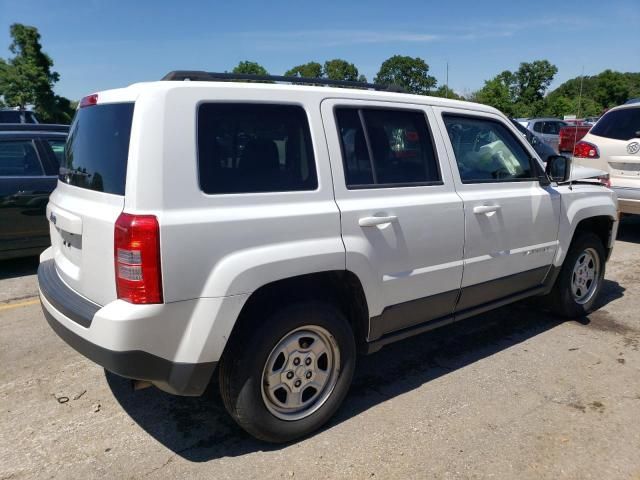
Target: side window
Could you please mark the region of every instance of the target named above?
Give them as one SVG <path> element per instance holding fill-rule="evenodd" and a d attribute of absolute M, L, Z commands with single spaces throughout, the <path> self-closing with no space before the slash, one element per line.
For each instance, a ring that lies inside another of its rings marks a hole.
<path fill-rule="evenodd" d="M 538 133 L 542 133 L 543 127 L 543 122 L 535 122 L 533 125 L 533 130 Z"/>
<path fill-rule="evenodd" d="M 65 141 L 56 139 L 47 139 L 47 142 L 51 148 L 57 161 L 58 166 L 62 165 L 64 160 L 64 155 Z"/>
<path fill-rule="evenodd" d="M 450 115 L 443 116 L 456 159 L 461 179 L 465 183 L 529 180 L 535 179 L 529 154 L 523 146 L 507 128 L 500 122 L 484 118 Z"/>
<path fill-rule="evenodd" d="M 12 141 L 0 141 L 0 176 L 38 176 L 43 175 L 43 170 L 41 165 L 34 144 L 31 140 L 16 140 Z"/>
<path fill-rule="evenodd" d="M 198 110 L 198 163 L 200 188 L 207 194 L 223 194 L 315 190 L 318 184 L 309 127 L 306 113 L 301 107 L 289 105 L 212 103 L 201 104 Z"/>
<path fill-rule="evenodd" d="M 373 109 L 337 108 L 335 112 L 341 141 L 346 183 L 348 188 L 371 188 L 389 186 L 409 186 L 442 183 L 431 138 L 423 112 L 391 109 Z"/>

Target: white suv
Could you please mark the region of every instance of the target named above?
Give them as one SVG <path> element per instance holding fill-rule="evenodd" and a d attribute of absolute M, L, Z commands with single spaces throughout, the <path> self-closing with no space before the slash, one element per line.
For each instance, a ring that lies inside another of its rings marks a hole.
<path fill-rule="evenodd" d="M 629 103 L 609 110 L 574 147 L 574 162 L 588 167 L 594 167 L 609 172 L 610 186 L 617 194 L 620 212 L 630 214 L 640 214 L 640 103 Z"/>
<path fill-rule="evenodd" d="M 553 311 L 576 318 L 592 310 L 617 231 L 616 196 L 602 184 L 567 183 L 569 159 L 550 158 L 546 175 L 534 151 L 503 114 L 492 108 L 472 103 L 368 89 L 216 81 L 229 76 L 179 71 L 160 81 L 100 92 L 82 100 L 73 123 L 58 184 L 48 206 L 52 246 L 42 254 L 38 273 L 43 311 L 53 330 L 76 350 L 118 375 L 153 383 L 164 391 L 184 395 L 202 395 L 217 368 L 224 405 L 241 426 L 259 439 L 277 442 L 293 440 L 318 428 L 332 416 L 348 392 L 358 352 L 374 352 L 384 345 L 529 296 L 545 294 Z"/>

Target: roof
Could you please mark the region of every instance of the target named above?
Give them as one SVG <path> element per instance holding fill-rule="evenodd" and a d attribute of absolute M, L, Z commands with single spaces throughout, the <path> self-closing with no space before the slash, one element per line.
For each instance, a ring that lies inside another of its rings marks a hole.
<path fill-rule="evenodd" d="M 270 83 L 259 83 L 216 81 L 155 81 L 137 83 L 121 88 L 96 92 L 100 98 L 99 103 L 107 103 L 127 101 L 134 101 L 141 95 L 167 93 L 171 91 L 198 89 L 212 91 L 212 97 L 214 91 L 229 90 L 244 90 L 263 91 L 266 98 L 271 97 L 277 92 L 278 96 L 287 92 L 305 94 L 320 100 L 327 98 L 333 98 L 378 101 L 390 101 L 400 103 L 448 107 L 501 114 L 498 110 L 492 107 L 472 102 L 420 95 L 387 91 L 370 90 L 351 88 L 339 88 L 328 86 L 322 86 Z"/>

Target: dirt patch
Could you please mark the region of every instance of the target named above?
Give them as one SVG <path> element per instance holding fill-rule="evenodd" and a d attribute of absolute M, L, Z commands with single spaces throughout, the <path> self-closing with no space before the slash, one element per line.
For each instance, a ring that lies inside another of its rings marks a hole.
<path fill-rule="evenodd" d="M 591 409 L 598 412 L 599 413 L 604 413 L 605 407 L 603 403 L 599 401 L 594 401 L 589 404 L 590 409 Z"/>

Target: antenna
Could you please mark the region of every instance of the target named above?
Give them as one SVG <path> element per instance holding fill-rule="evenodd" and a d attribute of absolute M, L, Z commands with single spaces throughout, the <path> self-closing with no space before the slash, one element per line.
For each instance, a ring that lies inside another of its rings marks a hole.
<path fill-rule="evenodd" d="M 581 74 L 578 101 L 576 113 L 576 120 L 580 118 L 581 100 L 583 90 L 584 72 L 584 66 L 583 64 Z M 577 141 L 577 130 L 578 126 L 576 121 L 576 126 L 575 124 L 574 127 L 574 148 Z"/>
<path fill-rule="evenodd" d="M 447 59 L 446 66 L 446 83 L 445 94 L 446 98 L 448 98 L 449 86 L 449 63 Z"/>

